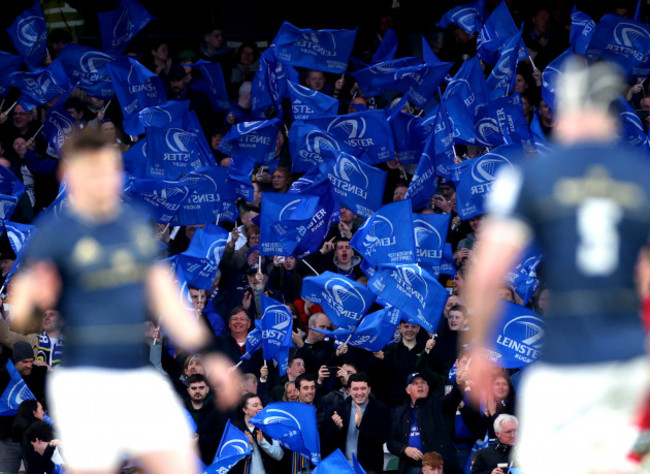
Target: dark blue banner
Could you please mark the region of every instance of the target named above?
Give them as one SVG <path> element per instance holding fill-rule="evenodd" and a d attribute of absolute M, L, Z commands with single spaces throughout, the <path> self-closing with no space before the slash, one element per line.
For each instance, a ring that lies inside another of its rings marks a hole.
<path fill-rule="evenodd" d="M 45 19 L 39 1 L 37 0 L 32 7 L 25 10 L 18 16 L 7 30 L 10 38 L 17 51 L 23 58 L 30 71 L 38 68 L 46 53 L 47 47 L 47 28 Z"/>
<path fill-rule="evenodd" d="M 107 70 L 112 80 L 116 96 L 121 107 L 124 118 L 136 113 L 147 107 L 158 105 L 166 101 L 166 92 L 162 81 L 159 76 L 155 74 L 135 60 L 127 57 L 121 57 L 115 61 L 106 65 Z"/>
<path fill-rule="evenodd" d="M 84 90 L 91 96 L 102 99 L 111 99 L 115 92 L 106 64 L 115 61 L 119 56 L 105 52 L 86 46 L 74 43 L 68 43 L 61 51 L 58 58 L 61 62 L 66 73 L 70 79 L 71 83 Z"/>
<path fill-rule="evenodd" d="M 55 59 L 47 68 L 37 69 L 31 72 L 23 71 L 12 72 L 9 76 L 9 84 L 20 89 L 21 94 L 17 102 L 27 111 L 31 110 L 63 95 L 70 87 L 70 83 L 60 61 Z"/>
<path fill-rule="evenodd" d="M 257 163 L 268 164 L 274 159 L 278 133 L 280 126 L 280 121 L 277 117 L 271 120 L 250 122 L 245 122 L 234 125 L 223 138 L 221 143 L 218 149 L 229 156 L 245 156 L 253 160 Z"/>
<path fill-rule="evenodd" d="M 528 308 L 506 301 L 502 300 L 499 307 L 497 320 L 490 333 L 488 348 L 485 352 L 488 359 L 494 365 L 505 368 L 521 368 L 538 359 L 542 350 L 542 340 L 544 333 L 544 319 Z"/>
<path fill-rule="evenodd" d="M 293 82 L 287 81 L 290 99 L 291 99 L 291 110 L 293 120 L 305 120 L 318 117 L 325 115 L 336 115 L 338 112 L 338 100 L 320 92 L 308 88 Z"/>
<path fill-rule="evenodd" d="M 313 216 L 318 206 L 318 197 L 313 195 L 282 193 L 262 193 L 262 200 L 263 204 L 260 221 L 261 222 L 260 255 L 282 255 L 287 256 L 292 255 L 298 244 L 307 232 L 307 227 Z"/>
<path fill-rule="evenodd" d="M 112 53 L 119 53 L 123 51 L 130 42 L 151 20 L 155 19 L 142 5 L 135 0 L 121 0 L 120 5 L 117 9 L 98 13 L 99 24 L 103 50 Z"/>
<path fill-rule="evenodd" d="M 416 247 L 417 263 L 424 268 L 430 271 L 433 276 L 437 276 L 439 272 L 439 268 L 441 264 L 450 220 L 450 214 L 413 214 L 413 228 Z"/>

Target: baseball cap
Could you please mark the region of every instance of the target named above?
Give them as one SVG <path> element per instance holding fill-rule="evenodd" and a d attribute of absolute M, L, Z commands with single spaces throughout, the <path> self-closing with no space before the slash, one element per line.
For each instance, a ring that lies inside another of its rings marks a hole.
<path fill-rule="evenodd" d="M 410 385 L 413 381 L 413 380 L 417 378 L 421 378 L 426 381 L 426 378 L 422 374 L 418 372 L 415 372 L 408 375 L 406 383 L 406 386 Z"/>

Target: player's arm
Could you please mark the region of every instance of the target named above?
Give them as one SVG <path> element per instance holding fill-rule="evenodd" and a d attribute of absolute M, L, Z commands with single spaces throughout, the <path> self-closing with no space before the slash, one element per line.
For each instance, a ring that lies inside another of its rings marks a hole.
<path fill-rule="evenodd" d="M 10 287 L 9 298 L 11 302 L 11 326 L 18 331 L 22 332 L 28 329 L 32 322 L 32 317 L 34 310 L 44 311 L 55 307 L 58 301 L 61 289 L 61 281 L 57 269 L 51 262 L 43 261 L 36 261 L 24 266 L 12 279 Z"/>

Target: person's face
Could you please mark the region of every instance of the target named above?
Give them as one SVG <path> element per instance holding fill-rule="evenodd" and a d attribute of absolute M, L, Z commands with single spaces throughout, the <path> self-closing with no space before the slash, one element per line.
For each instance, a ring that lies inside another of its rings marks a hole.
<path fill-rule="evenodd" d="M 245 406 L 243 407 L 243 411 L 246 418 L 249 419 L 253 418 L 256 415 L 263 409 L 263 405 L 259 397 L 254 397 L 248 399 Z"/>
<path fill-rule="evenodd" d="M 449 328 L 452 331 L 461 331 L 464 327 L 466 322 L 462 312 L 457 310 L 451 310 L 447 316 Z"/>
<path fill-rule="evenodd" d="M 341 206 L 340 211 L 340 221 L 347 224 L 353 222 L 354 217 L 354 213 L 348 209 Z"/>
<path fill-rule="evenodd" d="M 223 137 L 222 133 L 217 133 L 211 136 L 210 144 L 212 149 L 215 150 L 219 147 L 222 141 Z"/>
<path fill-rule="evenodd" d="M 446 315 L 448 315 L 449 311 L 454 305 L 459 304 L 460 304 L 460 299 L 458 296 L 454 295 L 450 295 L 447 301 L 445 306 L 444 313 Z"/>
<path fill-rule="evenodd" d="M 196 374 L 200 374 L 205 375 L 205 370 L 199 358 L 192 358 L 188 364 L 187 368 L 185 368 L 184 372 L 186 376 L 190 376 Z"/>
<path fill-rule="evenodd" d="M 304 373 L 306 369 L 305 370 L 304 360 L 299 358 L 293 359 L 291 365 L 287 369 L 287 374 L 293 379 Z"/>
<path fill-rule="evenodd" d="M 257 394 L 258 385 L 258 381 L 256 379 L 250 378 L 246 378 L 242 384 L 242 393 L 245 394 L 249 393 L 256 394 Z"/>
<path fill-rule="evenodd" d="M 249 235 L 248 239 L 249 247 L 253 247 L 259 245 L 260 241 L 260 234 L 258 233 L 252 233 L 252 231 Z"/>
<path fill-rule="evenodd" d="M 119 154 L 115 149 L 104 148 L 95 152 L 90 152 L 87 157 L 74 159 L 66 165 L 67 172 L 66 176 L 69 192 L 77 197 L 78 201 L 84 203 L 89 208 L 101 213 L 113 210 L 119 202 L 123 185 L 123 179 Z"/>
<path fill-rule="evenodd" d="M 285 270 L 290 271 L 294 269 L 296 265 L 296 261 L 295 257 L 291 256 L 287 256 L 289 257 L 285 257 L 285 259 L 282 265 Z"/>
<path fill-rule="evenodd" d="M 255 59 L 255 55 L 253 49 L 250 47 L 245 47 L 242 51 L 240 57 L 240 63 L 243 65 L 252 65 Z"/>
<path fill-rule="evenodd" d="M 497 439 L 498 437 L 500 443 L 510 445 L 514 445 L 517 433 L 517 425 L 514 421 L 510 421 L 501 424 L 501 433 L 496 433 Z"/>
<path fill-rule="evenodd" d="M 410 397 L 413 402 L 418 399 L 427 398 L 429 391 L 429 387 L 427 382 L 424 378 L 420 377 L 416 377 L 406 388 L 406 392 Z"/>
<path fill-rule="evenodd" d="M 287 190 L 289 186 L 289 179 L 287 175 L 283 171 L 279 170 L 275 170 L 272 175 L 272 188 L 277 192 L 283 192 Z"/>
<path fill-rule="evenodd" d="M 494 397 L 500 400 L 504 399 L 508 396 L 509 390 L 509 385 L 506 379 L 502 377 L 497 377 L 492 384 L 492 392 Z"/>
<path fill-rule="evenodd" d="M 314 327 L 321 330 L 327 330 L 331 329 L 331 323 L 328 317 L 324 314 L 320 314 L 317 318 Z M 325 339 L 326 335 L 320 332 L 314 331 L 310 331 L 310 339 L 314 341 L 319 341 Z"/>
<path fill-rule="evenodd" d="M 206 299 L 205 290 L 193 288 L 192 287 L 189 291 L 192 302 L 195 310 L 202 311 L 206 303 Z"/>
<path fill-rule="evenodd" d="M 43 420 L 44 418 L 45 413 L 42 406 L 40 402 L 37 405 L 37 409 L 34 411 L 33 412 L 34 417 L 40 420 Z"/>
<path fill-rule="evenodd" d="M 351 382 L 349 389 L 349 393 L 353 401 L 358 405 L 364 404 L 368 401 L 371 391 L 371 389 L 366 382 Z"/>
<path fill-rule="evenodd" d="M 44 441 L 41 440 L 37 438 L 36 440 L 30 442 L 33 447 L 35 452 L 36 452 L 42 456 L 44 453 L 49 444 L 48 442 Z"/>
<path fill-rule="evenodd" d="M 253 183 L 254 191 L 254 198 L 253 202 L 258 208 L 261 202 L 261 197 L 262 191 L 258 183 Z"/>
<path fill-rule="evenodd" d="M 27 147 L 26 140 L 23 138 L 16 138 L 13 143 L 13 148 L 17 155 L 21 156 L 19 157 L 24 157 L 27 151 Z"/>
<path fill-rule="evenodd" d="M 163 43 L 159 45 L 157 49 L 152 50 L 151 52 L 154 57 L 154 58 L 158 59 L 162 61 L 166 61 L 168 59 L 169 55 L 168 45 L 165 43 Z"/>
<path fill-rule="evenodd" d="M 44 331 L 50 331 L 54 330 L 59 329 L 60 317 L 58 310 L 47 310 L 44 314 L 42 326 Z"/>
<path fill-rule="evenodd" d="M 341 264 L 346 264 L 350 262 L 353 255 L 353 251 L 350 245 L 349 241 L 340 241 L 336 243 L 335 255 L 340 265 Z"/>
<path fill-rule="evenodd" d="M 532 112 L 532 109 L 529 100 L 525 97 L 521 97 L 521 100 L 524 112 L 524 115 L 527 116 Z"/>
<path fill-rule="evenodd" d="M 229 323 L 229 327 L 231 334 L 237 334 L 239 335 L 247 333 L 250 327 L 251 323 L 250 319 L 245 312 L 241 311 L 241 312 L 235 314 L 230 318 Z"/>
<path fill-rule="evenodd" d="M 323 72 L 317 71 L 311 71 L 308 75 L 306 80 L 306 84 L 308 88 L 316 91 L 320 91 L 324 88 L 325 84 L 325 76 Z"/>
<path fill-rule="evenodd" d="M 355 374 L 357 373 L 356 369 L 352 366 L 348 364 L 343 364 L 341 368 L 342 376 L 340 377 L 339 378 L 344 386 L 346 386 L 348 382 L 350 375 Z"/>
<path fill-rule="evenodd" d="M 538 300 L 538 306 L 542 309 L 546 309 L 548 306 L 550 298 L 550 294 L 549 290 L 545 289 L 541 292 L 539 299 Z"/>
<path fill-rule="evenodd" d="M 552 120 L 552 117 L 550 109 L 544 100 L 540 101 L 539 107 L 540 113 L 543 119 L 550 121 Z"/>
<path fill-rule="evenodd" d="M 641 108 L 643 110 L 650 110 L 650 97 L 643 97 L 640 102 Z"/>
<path fill-rule="evenodd" d="M 16 370 L 22 375 L 20 376 L 26 376 L 30 375 L 32 370 L 34 359 L 35 358 L 28 358 L 30 359 L 26 359 L 16 362 L 15 365 Z"/>
<path fill-rule="evenodd" d="M 454 290 L 456 294 L 461 293 L 464 287 L 464 279 L 458 272 L 455 276 L 454 274 L 453 282 Z"/>
<path fill-rule="evenodd" d="M 536 30 L 541 33 L 548 31 L 551 17 L 550 12 L 547 10 L 542 9 L 533 17 L 532 22 Z"/>
<path fill-rule="evenodd" d="M 183 77 L 182 79 L 174 80 L 170 80 L 170 89 L 172 93 L 172 94 L 177 96 L 182 94 L 184 91 L 186 87 L 186 83 Z"/>
<path fill-rule="evenodd" d="M 406 323 L 400 323 L 399 330 L 402 336 L 402 339 L 406 341 L 413 341 L 415 340 L 420 329 L 420 326 L 418 325 Z"/>
<path fill-rule="evenodd" d="M 289 401 L 298 401 L 299 397 L 299 393 L 294 383 L 289 383 L 286 387 L 285 392 L 285 396 L 288 402 Z"/>
<path fill-rule="evenodd" d="M 473 232 L 477 232 L 480 226 L 481 221 L 481 217 L 474 217 L 470 219 L 469 220 L 469 224 Z"/>
<path fill-rule="evenodd" d="M 455 192 L 455 189 L 451 186 L 445 185 L 441 185 L 440 188 L 442 193 L 445 198 L 445 199 L 450 200 L 453 196 Z"/>
<path fill-rule="evenodd" d="M 299 396 L 299 402 L 306 404 L 313 404 L 316 392 L 316 385 L 315 381 L 310 381 L 304 380 L 300 382 L 300 387 L 298 388 Z"/>
<path fill-rule="evenodd" d="M 521 94 L 522 94 L 526 91 L 527 87 L 528 87 L 525 79 L 523 75 L 519 74 L 516 75 L 515 86 L 515 91 Z"/>
<path fill-rule="evenodd" d="M 404 200 L 407 191 L 407 187 L 403 186 L 399 186 L 394 190 L 393 197 L 393 202 Z"/>
<path fill-rule="evenodd" d="M 498 296 L 499 298 L 507 301 L 514 302 L 513 298 L 512 293 L 509 289 L 505 288 L 501 288 L 498 292 Z"/>
<path fill-rule="evenodd" d="M 102 123 L 100 127 L 101 134 L 106 140 L 111 141 L 116 141 L 117 137 L 115 125 L 113 122 L 108 121 Z"/>
<path fill-rule="evenodd" d="M 441 467 L 436 468 L 427 465 L 422 467 L 422 474 L 443 474 L 443 468 Z"/>
<path fill-rule="evenodd" d="M 204 36 L 204 41 L 212 47 L 216 49 L 220 48 L 223 43 L 223 32 L 220 30 L 214 30 Z"/>
<path fill-rule="evenodd" d="M 247 274 L 247 279 L 250 288 L 255 289 L 261 289 L 265 287 L 268 280 L 268 276 L 266 274 L 262 274 L 261 281 L 259 279 L 259 274 L 255 273 Z"/>
<path fill-rule="evenodd" d="M 26 112 L 21 105 L 16 105 L 14 109 L 13 114 L 12 122 L 15 127 L 20 129 L 27 126 L 31 120 L 32 112 Z"/>
<path fill-rule="evenodd" d="M 259 250 L 254 250 L 248 255 L 247 260 L 247 264 L 249 265 L 253 265 L 258 263 L 259 257 Z"/>
<path fill-rule="evenodd" d="M 188 385 L 188 392 L 192 401 L 197 402 L 203 402 L 206 398 L 208 394 L 209 389 L 205 382 L 196 382 Z"/>
<path fill-rule="evenodd" d="M 3 276 L 7 275 L 11 269 L 15 261 L 14 259 L 9 259 L 8 258 L 0 260 L 0 272 L 1 270 Z"/>

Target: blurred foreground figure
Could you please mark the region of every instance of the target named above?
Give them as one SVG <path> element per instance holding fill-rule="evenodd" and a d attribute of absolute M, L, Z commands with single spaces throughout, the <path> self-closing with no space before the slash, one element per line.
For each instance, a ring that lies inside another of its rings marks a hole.
<path fill-rule="evenodd" d="M 618 111 L 612 110 L 622 86 L 617 70 L 603 62 L 590 67 L 570 62 L 558 87 L 556 142 L 560 145 L 552 156 L 533 160 L 518 168 L 503 169 L 496 181 L 475 259 L 467 278 L 466 294 L 472 309 L 472 378 L 481 387 L 488 381 L 491 370 L 482 350 L 497 307 L 498 290 L 514 255 L 534 236 L 545 256 L 548 285 L 552 298 L 546 317 L 543 353 L 540 360 L 527 369 L 522 382 L 520 411 L 521 427 L 516 456 L 520 468 L 527 474 L 551 472 L 591 473 L 635 472 L 635 466 L 626 460 L 638 433 L 631 420 L 647 392 L 648 370 L 634 272 L 637 261 L 641 293 L 648 289 L 648 264 L 641 249 L 647 244 L 650 226 L 650 165 L 647 158 L 617 143 Z"/>
<path fill-rule="evenodd" d="M 122 179 L 120 151 L 94 132 L 86 131 L 70 138 L 63 148 L 63 162 L 69 203 L 58 215 L 53 212 L 46 214 L 37 225 L 39 230 L 29 245 L 24 268 L 13 283 L 13 324 L 19 327 L 28 325 L 33 309 L 57 308 L 65 323 L 64 332 L 66 347 L 60 366 L 49 377 L 47 395 L 60 438 L 66 468 L 72 472 L 111 472 L 116 470 L 125 455 L 136 457 L 150 471 L 156 473 L 197 473 L 197 458 L 192 449 L 192 434 L 180 402 L 174 394 L 171 384 L 148 363 L 148 348 L 144 341 L 144 322 L 153 315 L 160 320 L 179 346 L 194 351 L 208 344 L 209 332 L 180 304 L 179 291 L 170 271 L 156 262 L 156 244 L 147 218 L 121 203 Z M 213 355 L 214 368 L 204 359 L 209 377 L 217 388 L 222 406 L 232 406 L 237 400 L 239 380 L 230 374 L 223 359 Z M 92 413 L 101 413 L 102 427 L 98 431 Z M 146 403 L 134 403 L 133 394 Z"/>

